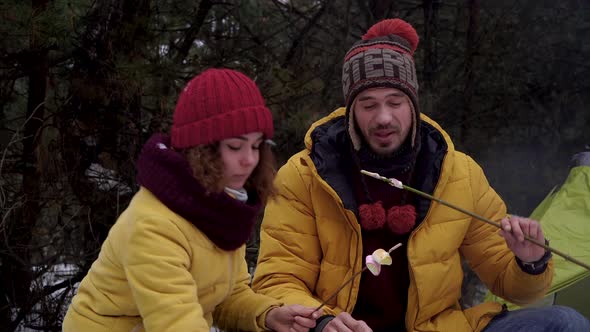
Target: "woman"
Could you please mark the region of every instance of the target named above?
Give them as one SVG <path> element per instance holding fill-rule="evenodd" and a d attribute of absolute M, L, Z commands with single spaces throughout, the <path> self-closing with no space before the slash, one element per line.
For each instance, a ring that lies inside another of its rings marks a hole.
<path fill-rule="evenodd" d="M 63 331 L 209 331 L 214 324 L 223 329 L 288 331 L 290 327 L 300 330 L 315 327 L 315 321 L 310 318 L 314 309 L 300 306 L 283 306 L 276 300 L 253 292 L 250 288 L 245 257 L 245 244 L 253 229 L 256 217 L 264 203 L 273 193 L 274 161 L 267 140 L 273 136 L 272 117 L 255 83 L 243 74 L 229 69 L 209 69 L 190 81 L 180 95 L 174 114 L 171 136 L 157 134 L 151 137 L 143 148 L 137 163 L 137 180 L 141 187 L 110 231 L 98 257 L 81 283 L 64 320 Z"/>

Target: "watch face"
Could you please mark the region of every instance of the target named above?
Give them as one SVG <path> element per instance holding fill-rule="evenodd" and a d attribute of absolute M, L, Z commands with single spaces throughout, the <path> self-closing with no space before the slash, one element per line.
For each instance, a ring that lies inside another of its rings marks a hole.
<path fill-rule="evenodd" d="M 529 273 L 537 274 L 543 272 L 545 268 L 552 256 L 552 252 L 546 249 L 545 253 L 538 261 L 534 262 L 526 262 L 520 261 L 521 267 L 525 268 L 527 269 Z"/>
<path fill-rule="evenodd" d="M 538 261 L 529 263 L 524 263 L 524 264 L 529 266 L 533 268 L 533 269 L 537 269 L 546 265 L 552 256 L 552 255 L 551 251 L 546 251 L 544 255 Z"/>

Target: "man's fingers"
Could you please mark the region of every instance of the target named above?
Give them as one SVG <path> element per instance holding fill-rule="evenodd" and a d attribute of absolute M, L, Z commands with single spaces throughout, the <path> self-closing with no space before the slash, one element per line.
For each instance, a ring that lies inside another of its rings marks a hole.
<path fill-rule="evenodd" d="M 354 323 L 356 322 L 348 312 L 342 312 L 329 322 L 324 329 L 325 332 L 351 332 L 355 331 L 352 328 Z"/>
<path fill-rule="evenodd" d="M 530 236 L 531 231 L 530 228 L 531 224 L 529 220 L 523 219 L 525 220 L 521 220 L 520 224 L 523 235 L 522 239 L 523 243 L 525 239 L 523 238 L 526 236 Z"/>
<path fill-rule="evenodd" d="M 342 331 L 346 332 L 350 331 L 357 332 L 372 332 L 372 329 L 363 321 L 354 319 L 350 314 L 344 312 L 340 314 L 330 323 L 334 322 L 334 327 L 337 329 L 335 330 L 340 332 Z"/>
<path fill-rule="evenodd" d="M 351 327 L 357 322 L 349 313 L 345 312 L 343 312 L 336 317 L 340 318 L 343 321 L 346 326 Z"/>
<path fill-rule="evenodd" d="M 290 305 L 291 312 L 299 316 L 308 317 L 312 319 L 317 319 L 323 315 L 323 310 L 321 309 L 316 311 L 314 307 L 308 307 L 300 305 Z"/>
<path fill-rule="evenodd" d="M 536 239 L 542 242 L 544 239 L 542 228 L 538 221 L 532 219 L 514 216 L 509 218 L 511 231 L 518 241 L 519 242 L 524 242 L 526 236 L 533 239 Z M 502 224 L 503 230 L 506 230 L 503 223 Z"/>
<path fill-rule="evenodd" d="M 316 320 L 322 316 L 323 316 L 323 309 L 317 310 L 314 309 L 316 308 L 312 308 L 312 313 L 304 316 L 310 317 L 309 316 L 313 319 Z"/>
<path fill-rule="evenodd" d="M 529 224 L 529 231 L 528 236 L 533 239 L 537 239 L 538 235 L 539 228 L 539 224 L 533 221 L 530 221 Z"/>
<path fill-rule="evenodd" d="M 289 332 L 306 332 L 310 330 L 305 328 L 304 328 L 295 324 L 294 324 L 289 327 Z"/>
<path fill-rule="evenodd" d="M 522 219 L 523 218 L 512 216 L 509 218 L 511 227 L 512 233 L 520 243 L 524 241 L 524 236 L 523 231 L 521 227 L 521 223 Z"/>
<path fill-rule="evenodd" d="M 322 315 L 322 313 L 320 312 L 314 311 L 311 316 L 311 318 L 315 320 L 319 319 Z"/>
<path fill-rule="evenodd" d="M 348 327 L 344 322 L 343 319 L 337 317 L 328 323 L 326 327 L 325 326 L 324 331 L 329 332 L 353 332 L 353 330 Z"/>
<path fill-rule="evenodd" d="M 292 332 L 308 332 L 312 327 L 311 328 L 306 326 L 300 325 L 296 323 L 293 323 L 290 328 L 289 331 Z"/>
<path fill-rule="evenodd" d="M 364 321 L 360 320 L 357 322 L 356 328 L 353 330 L 356 332 L 372 332 L 372 330 Z"/>
<path fill-rule="evenodd" d="M 293 325 L 299 325 L 303 327 L 308 329 L 313 328 L 316 326 L 316 322 L 315 319 L 310 318 L 306 318 L 306 316 L 295 316 L 295 320 L 294 318 L 295 324 Z"/>
<path fill-rule="evenodd" d="M 511 228 L 510 221 L 508 217 L 504 217 L 500 222 L 501 226 L 501 229 L 507 232 L 511 232 Z"/>
<path fill-rule="evenodd" d="M 530 220 L 530 237 L 537 240 L 537 241 L 542 243 L 545 240 L 541 225 L 538 221 L 534 220 Z"/>
<path fill-rule="evenodd" d="M 537 221 L 538 228 L 537 232 L 537 236 L 536 239 L 540 242 L 544 242 L 545 240 L 544 233 L 542 228 L 540 224 Z"/>
<path fill-rule="evenodd" d="M 508 246 L 510 247 L 516 243 L 517 241 L 517 240 L 511 232 L 507 232 L 501 229 L 500 234 L 505 240 Z"/>

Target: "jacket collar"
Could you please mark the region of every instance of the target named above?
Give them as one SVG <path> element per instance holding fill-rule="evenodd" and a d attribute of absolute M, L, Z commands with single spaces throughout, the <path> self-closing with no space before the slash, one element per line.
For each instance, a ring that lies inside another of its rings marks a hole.
<path fill-rule="evenodd" d="M 318 176 L 331 187 L 342 201 L 344 207 L 358 215 L 358 206 L 354 193 L 352 179 L 354 169 L 350 145 L 346 130 L 345 108 L 340 108 L 327 116 L 315 122 L 308 131 L 305 138 L 305 144 Z M 421 113 L 421 126 L 420 130 L 421 148 L 416 161 L 412 186 L 432 195 L 436 189 L 445 185 L 451 172 L 445 171 L 452 169 L 452 160 L 444 162 L 447 154 L 454 151 L 454 146 L 448 135 L 437 123 Z M 423 220 L 430 206 L 430 200 L 418 197 L 416 205 L 419 222 Z"/>

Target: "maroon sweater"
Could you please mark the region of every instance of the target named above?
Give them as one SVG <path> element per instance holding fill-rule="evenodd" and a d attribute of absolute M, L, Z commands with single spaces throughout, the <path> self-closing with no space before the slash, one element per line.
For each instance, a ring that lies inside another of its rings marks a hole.
<path fill-rule="evenodd" d="M 372 254 L 374 250 L 381 248 L 387 250 L 400 242 L 404 245 L 391 253 L 392 261 L 392 266 L 382 266 L 381 273 L 377 276 L 373 276 L 367 269 L 361 277 L 359 295 L 352 316 L 356 319 L 363 320 L 375 331 L 403 331 L 407 301 L 407 295 L 409 284 L 409 278 L 406 246 L 409 234 L 399 235 L 392 233 L 386 225 L 382 228 L 377 230 L 362 230 L 363 257 Z M 393 206 L 412 203 L 408 192 L 402 191 L 376 179 L 364 177 L 364 185 L 360 179 L 355 179 L 354 184 L 357 201 L 359 205 L 372 201 L 381 201 L 386 211 Z M 394 177 L 406 183 L 410 175 L 410 157 L 404 156 L 393 156 L 392 158 L 382 159 L 366 154 L 360 153 L 362 167 L 388 177 Z M 367 199 L 367 192 L 371 197 Z M 393 163 L 400 166 L 392 166 Z"/>

